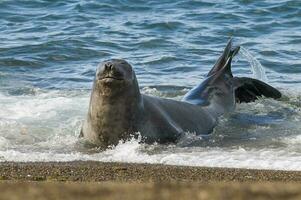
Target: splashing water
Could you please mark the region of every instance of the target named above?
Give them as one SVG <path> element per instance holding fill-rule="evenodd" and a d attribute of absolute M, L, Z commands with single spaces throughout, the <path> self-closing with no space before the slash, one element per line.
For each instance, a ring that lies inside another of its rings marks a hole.
<path fill-rule="evenodd" d="M 250 65 L 253 75 L 254 78 L 257 79 L 261 80 L 265 82 L 269 81 L 268 80 L 265 71 L 264 67 L 261 64 L 249 51 L 250 50 L 248 50 L 242 46 L 240 48 L 239 55 L 240 55 L 247 60 L 247 61 Z"/>

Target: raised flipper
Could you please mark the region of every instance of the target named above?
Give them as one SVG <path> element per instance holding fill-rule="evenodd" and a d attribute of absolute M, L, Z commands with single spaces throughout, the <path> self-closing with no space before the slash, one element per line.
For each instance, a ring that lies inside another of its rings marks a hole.
<path fill-rule="evenodd" d="M 236 102 L 241 103 L 246 102 L 244 103 L 252 102 L 258 99 L 258 97 L 264 96 L 265 97 L 277 99 L 282 97 L 281 93 L 278 90 L 271 86 L 261 81 L 255 79 L 244 77 L 235 77 L 233 78 L 235 89 L 235 94 Z"/>
<path fill-rule="evenodd" d="M 214 74 L 222 69 L 226 64 L 230 57 L 231 59 L 239 52 L 240 46 L 233 47 L 233 44 L 232 39 L 230 39 L 227 44 L 222 54 L 216 62 L 212 69 L 211 69 L 207 75 L 207 77 L 208 77 Z M 229 72 L 231 73 L 232 76 L 231 70 L 231 68 Z M 231 61 L 230 62 L 231 64 Z"/>
<path fill-rule="evenodd" d="M 239 46 L 233 48 L 232 41 L 230 39 L 221 56 L 220 57 L 208 74 L 206 78 L 203 82 L 192 89 L 184 96 L 183 101 L 196 105 L 205 106 L 215 105 L 215 107 L 220 107 L 222 111 L 230 110 L 234 107 L 235 101 L 239 103 L 246 102 L 246 103 L 254 101 L 262 96 L 277 99 L 281 97 L 281 93 L 273 87 L 261 81 L 255 79 L 243 77 L 233 77 L 231 70 L 231 62 L 234 56 L 236 55 L 240 48 Z"/>
<path fill-rule="evenodd" d="M 215 97 L 219 98 L 223 96 L 220 101 L 225 101 L 232 98 L 234 103 L 233 95 L 226 95 L 229 94 L 233 94 L 232 81 L 231 62 L 233 57 L 236 55 L 240 48 L 239 46 L 233 47 L 232 44 L 232 40 L 230 39 L 222 54 L 217 61 L 214 66 L 208 74 L 204 81 L 192 89 L 183 97 L 183 101 L 196 105 L 205 106 L 209 106 L 211 100 Z M 231 103 L 231 100 L 227 101 Z"/>

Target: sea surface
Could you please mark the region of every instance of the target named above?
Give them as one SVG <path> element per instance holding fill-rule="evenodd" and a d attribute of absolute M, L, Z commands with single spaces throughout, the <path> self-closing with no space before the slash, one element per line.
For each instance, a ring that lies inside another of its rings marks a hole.
<path fill-rule="evenodd" d="M 0 161 L 62 161 L 85 160 L 168 164 L 177 165 L 295 170 L 301 170 L 301 13 L 301 0 L 264 0 L 260 1 L 240 0 L 176 0 L 147 1 L 133 0 L 104 0 L 100 1 L 64 0 L 0 0 Z M 85 147 L 78 138 L 81 125 L 87 113 L 89 98 L 95 70 L 99 62 L 112 58 L 124 58 L 134 67 L 142 93 L 180 100 L 189 89 L 199 83 L 214 64 L 231 36 L 236 44 L 242 46 L 242 50 L 236 58 L 232 66 L 233 73 L 237 76 L 254 77 L 265 81 L 279 89 L 283 94 L 283 98 L 278 101 L 270 99 L 260 99 L 254 103 L 237 105 L 236 111 L 219 119 L 219 124 L 211 135 L 203 138 L 189 132 L 175 145 L 141 144 L 138 139 L 129 139 L 105 151 Z"/>

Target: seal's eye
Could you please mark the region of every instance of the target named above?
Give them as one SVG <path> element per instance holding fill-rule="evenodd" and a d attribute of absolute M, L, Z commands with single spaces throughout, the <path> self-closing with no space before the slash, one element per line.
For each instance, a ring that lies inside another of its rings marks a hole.
<path fill-rule="evenodd" d="M 125 61 L 123 60 L 119 62 L 121 63 L 120 64 L 124 65 L 128 65 L 129 64 Z"/>

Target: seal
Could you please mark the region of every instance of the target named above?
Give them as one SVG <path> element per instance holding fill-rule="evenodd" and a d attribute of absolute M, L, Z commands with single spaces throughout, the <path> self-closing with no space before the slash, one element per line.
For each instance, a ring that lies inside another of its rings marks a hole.
<path fill-rule="evenodd" d="M 213 67 L 202 82 L 187 93 L 181 101 L 179 101 L 141 94 L 139 88 L 137 79 L 134 71 L 131 65 L 123 59 L 114 59 L 102 62 L 97 69 L 92 90 L 87 118 L 82 127 L 80 136 L 92 143 L 104 149 L 110 146 L 118 144 L 120 140 L 126 140 L 130 138 L 132 134 L 140 132 L 143 142 L 150 143 L 156 142 L 161 143 L 168 143 L 177 142 L 178 138 L 186 132 L 192 132 L 203 135 L 211 133 L 216 125 L 219 117 L 224 114 L 234 110 L 236 103 L 249 102 L 255 101 L 259 97 L 263 96 L 276 99 L 280 98 L 281 94 L 278 90 L 263 82 L 255 79 L 244 77 L 234 77 L 231 71 L 231 62 L 233 58 L 239 50 L 239 46 L 233 47 L 231 39 L 222 54 Z"/>

